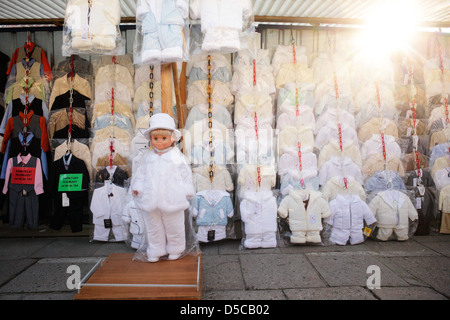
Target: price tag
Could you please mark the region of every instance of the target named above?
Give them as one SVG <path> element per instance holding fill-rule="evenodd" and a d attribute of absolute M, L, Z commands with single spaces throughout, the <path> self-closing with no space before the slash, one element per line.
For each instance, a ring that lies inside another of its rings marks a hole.
<path fill-rule="evenodd" d="M 363 231 L 363 234 L 367 236 L 368 237 L 369 237 L 372 231 L 373 230 L 367 227 L 365 227 Z"/>
<path fill-rule="evenodd" d="M 416 209 L 422 209 L 422 203 L 424 198 L 422 197 L 417 197 L 416 200 Z"/>
<path fill-rule="evenodd" d="M 59 178 L 58 189 L 59 192 L 64 192 L 81 191 L 82 189 L 82 174 L 60 174 Z"/>
<path fill-rule="evenodd" d="M 67 193 L 62 193 L 62 207 L 69 207 L 70 205 L 70 201 L 67 195 Z"/>
<path fill-rule="evenodd" d="M 35 182 L 35 172 L 36 168 L 26 167 L 13 167 L 12 170 L 11 180 L 10 184 L 20 184 L 33 185 Z"/>
<path fill-rule="evenodd" d="M 215 238 L 215 230 L 209 230 L 207 234 L 207 240 L 209 241 L 213 241 Z"/>

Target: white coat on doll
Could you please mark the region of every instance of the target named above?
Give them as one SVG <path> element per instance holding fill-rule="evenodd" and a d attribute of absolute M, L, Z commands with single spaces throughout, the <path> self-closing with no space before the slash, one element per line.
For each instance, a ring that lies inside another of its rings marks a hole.
<path fill-rule="evenodd" d="M 163 256 L 168 255 L 169 260 L 178 259 L 186 249 L 185 210 L 190 207 L 189 199 L 193 198 L 195 193 L 191 169 L 181 151 L 173 144 L 181 139 L 181 132 L 175 128 L 175 121 L 169 114 L 159 113 L 150 117 L 149 128 L 142 135 L 149 140 L 153 149 L 143 151 L 140 161 L 136 165 L 135 174 L 132 178 L 130 187 L 137 208 L 143 215 L 146 229 L 147 251 L 147 261 L 156 262 Z M 163 129 L 156 132 L 152 132 L 157 129 Z"/>
<path fill-rule="evenodd" d="M 276 247 L 277 243 L 276 237 L 277 223 L 277 206 L 275 197 L 273 195 L 272 191 L 247 191 L 243 194 L 240 206 L 240 211 L 242 220 L 244 223 L 245 239 L 243 245 L 247 248 L 269 248 Z"/>
<path fill-rule="evenodd" d="M 143 213 L 147 231 L 147 256 L 153 258 L 167 255 L 180 256 L 185 249 L 184 211 L 189 208 L 190 204 L 188 200 L 194 197 L 195 193 L 191 169 L 180 150 L 173 146 L 169 151 L 159 155 L 153 150 L 146 150 L 138 164 L 131 182 L 131 189 L 139 193 L 134 197 L 137 209 Z"/>

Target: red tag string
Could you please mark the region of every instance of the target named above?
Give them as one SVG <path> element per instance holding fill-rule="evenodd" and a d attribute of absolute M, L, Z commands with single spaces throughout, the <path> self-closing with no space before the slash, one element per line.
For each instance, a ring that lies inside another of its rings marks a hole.
<path fill-rule="evenodd" d="M 377 101 L 379 109 L 381 110 L 381 100 L 380 96 L 379 87 L 378 83 L 376 83 L 376 87 Z"/>
<path fill-rule="evenodd" d="M 112 57 L 112 63 L 115 64 L 116 64 L 116 57 L 114 54 Z"/>
<path fill-rule="evenodd" d="M 348 189 L 348 184 L 346 176 L 345 178 L 344 176 L 343 180 L 345 188 Z"/>
<path fill-rule="evenodd" d="M 336 99 L 339 99 L 339 94 L 338 85 L 336 73 L 334 73 L 335 90 Z"/>
<path fill-rule="evenodd" d="M 387 158 L 386 155 L 386 149 L 385 144 L 384 133 L 381 133 L 382 145 L 382 146 L 383 155 L 385 162 Z"/>
<path fill-rule="evenodd" d="M 257 114 L 255 111 L 254 119 L 255 125 L 255 130 L 256 138 L 258 141 L 258 121 Z"/>
<path fill-rule="evenodd" d="M 112 169 L 113 161 L 113 155 L 114 151 L 113 142 L 111 139 L 110 146 L 110 158 L 109 156 L 110 164 L 110 169 Z"/>
<path fill-rule="evenodd" d="M 338 126 L 339 142 L 339 144 L 341 152 L 343 152 L 343 144 L 342 131 L 341 124 L 339 121 Z"/>
<path fill-rule="evenodd" d="M 298 142 L 298 152 L 299 164 L 299 168 L 301 174 L 302 171 L 302 157 L 301 146 L 301 142 Z M 304 181 L 303 176 L 300 181 L 303 188 L 304 188 Z"/>
<path fill-rule="evenodd" d="M 257 172 L 258 176 L 257 178 L 259 187 L 261 187 L 261 177 L 260 170 L 260 166 L 257 167 Z"/>
<path fill-rule="evenodd" d="M 256 84 L 256 61 L 257 60 L 253 59 L 253 85 L 255 88 Z"/>
<path fill-rule="evenodd" d="M 112 88 L 111 91 L 111 114 L 114 115 L 114 107 L 115 103 L 114 92 L 114 88 Z"/>
<path fill-rule="evenodd" d="M 442 74 L 444 74 L 444 65 L 442 55 L 441 47 L 438 39 L 436 38 L 437 45 L 439 57 L 439 61 L 440 67 Z"/>
<path fill-rule="evenodd" d="M 449 116 L 448 103 L 447 97 L 445 97 L 444 100 L 445 111 L 446 117 L 446 121 L 448 125 L 450 122 Z"/>
<path fill-rule="evenodd" d="M 293 58 L 294 65 L 295 64 L 297 63 L 296 55 L 295 44 L 296 43 L 292 42 Z"/>
<path fill-rule="evenodd" d="M 295 99 L 296 97 L 296 115 L 298 118 L 299 114 L 299 99 L 298 88 L 296 88 Z"/>

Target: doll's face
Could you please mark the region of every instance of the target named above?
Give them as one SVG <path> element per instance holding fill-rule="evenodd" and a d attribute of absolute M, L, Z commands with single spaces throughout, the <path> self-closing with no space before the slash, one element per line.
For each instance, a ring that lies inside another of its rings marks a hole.
<path fill-rule="evenodd" d="M 151 143 L 154 148 L 161 150 L 168 148 L 173 145 L 174 140 L 172 136 L 172 135 L 157 134 L 153 134 L 152 136 L 151 134 Z"/>

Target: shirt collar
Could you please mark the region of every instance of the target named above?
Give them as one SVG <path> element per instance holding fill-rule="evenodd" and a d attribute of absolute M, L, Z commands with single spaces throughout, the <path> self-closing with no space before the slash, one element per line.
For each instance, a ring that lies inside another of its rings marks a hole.
<path fill-rule="evenodd" d="M 34 100 L 35 96 L 33 94 L 29 94 L 28 97 L 28 103 L 30 103 Z M 25 95 L 23 94 L 20 95 L 20 100 L 23 105 L 27 104 L 25 102 Z"/>
<path fill-rule="evenodd" d="M 21 156 L 20 153 L 17 157 L 17 162 L 19 165 L 22 161 L 25 164 L 27 164 L 31 157 L 31 154 L 29 153 L 25 156 Z"/>

